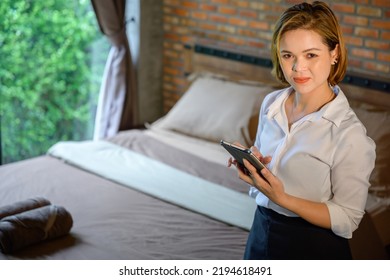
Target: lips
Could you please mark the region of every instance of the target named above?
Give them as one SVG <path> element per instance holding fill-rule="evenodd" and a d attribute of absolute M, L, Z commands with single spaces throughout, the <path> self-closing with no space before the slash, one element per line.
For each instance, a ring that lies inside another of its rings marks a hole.
<path fill-rule="evenodd" d="M 303 84 L 307 82 L 307 80 L 308 82 L 310 78 L 304 77 L 297 77 L 293 78 L 294 82 L 298 84 Z"/>

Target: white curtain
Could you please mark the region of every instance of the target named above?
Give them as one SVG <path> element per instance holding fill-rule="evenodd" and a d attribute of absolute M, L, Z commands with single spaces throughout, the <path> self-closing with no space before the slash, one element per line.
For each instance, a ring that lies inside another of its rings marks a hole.
<path fill-rule="evenodd" d="M 106 35 L 112 45 L 106 64 L 99 96 L 98 106 L 96 115 L 94 137 L 95 140 L 109 137 L 115 135 L 118 131 L 132 128 L 136 125 L 138 112 L 136 86 L 135 69 L 132 63 L 128 39 L 126 34 L 125 7 L 126 0 L 91 0 L 102 33 Z"/>

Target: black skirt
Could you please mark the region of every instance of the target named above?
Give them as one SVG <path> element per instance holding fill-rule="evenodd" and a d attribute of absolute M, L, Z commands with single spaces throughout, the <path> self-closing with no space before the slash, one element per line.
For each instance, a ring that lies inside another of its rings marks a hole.
<path fill-rule="evenodd" d="M 334 234 L 331 230 L 322 228 L 314 225 L 298 217 L 287 217 L 265 207 L 258 206 L 255 215 L 253 223 L 248 239 L 243 259 L 285 260 L 333 260 L 352 259 L 351 253 L 348 240 Z"/>

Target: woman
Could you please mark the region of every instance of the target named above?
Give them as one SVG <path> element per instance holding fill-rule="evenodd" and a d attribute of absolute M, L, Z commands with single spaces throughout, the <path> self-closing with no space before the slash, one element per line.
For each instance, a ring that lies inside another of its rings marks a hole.
<path fill-rule="evenodd" d="M 329 7 L 324 2 L 316 1 L 312 4 L 304 3 L 291 7 L 283 13 L 276 25 L 272 43 L 273 73 L 281 82 L 291 85 L 287 88 L 270 93 L 263 102 L 260 112 L 259 123 L 255 144 L 251 149 L 270 168 L 261 170 L 264 180 L 247 160 L 244 165 L 250 172 L 246 173 L 230 158 L 228 165 L 236 165 L 239 177 L 252 186 L 249 192 L 258 205 L 244 255 L 244 259 L 352 259 L 348 242 L 363 216 L 368 192 L 370 175 L 374 167 L 375 157 L 375 143 L 366 136 L 366 130 L 351 109 L 345 96 L 337 85 L 343 78 L 346 71 L 347 57 L 345 46 L 337 19 Z"/>

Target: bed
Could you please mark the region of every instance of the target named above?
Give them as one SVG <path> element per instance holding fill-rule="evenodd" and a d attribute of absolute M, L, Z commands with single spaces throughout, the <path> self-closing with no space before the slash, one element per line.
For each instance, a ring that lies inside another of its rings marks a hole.
<path fill-rule="evenodd" d="M 230 259 L 241 259 L 256 205 L 247 194 L 248 186 L 237 178 L 236 170 L 225 167 L 229 156 L 219 144 L 219 140 L 238 141 L 249 146 L 253 143 L 257 121 L 257 113 L 262 100 L 269 92 L 280 87 L 269 74 L 269 62 L 241 55 L 231 57 L 234 53 L 201 46 L 186 48 L 186 71 L 188 75 L 189 85 L 182 97 L 167 115 L 142 129 L 123 131 L 111 138 L 98 141 L 60 142 L 49 149 L 47 155 L 0 166 L 0 207 L 34 197 L 44 197 L 53 204 L 65 207 L 73 217 L 73 225 L 68 235 L 35 244 L 9 254 L 0 253 L 0 259 L 47 259 L 74 260 L 125 259 L 129 260 L 174 259 Z M 388 227 L 389 184 L 390 179 L 388 175 L 390 126 L 390 96 L 382 90 L 369 89 L 346 83 L 345 88 L 352 92 L 351 101 L 358 114 L 367 125 L 370 136 L 377 142 L 379 154 L 376 167 L 371 179 L 372 183 L 364 226 L 358 230 L 351 243 L 355 259 L 388 258 L 386 247 L 390 242 Z"/>

